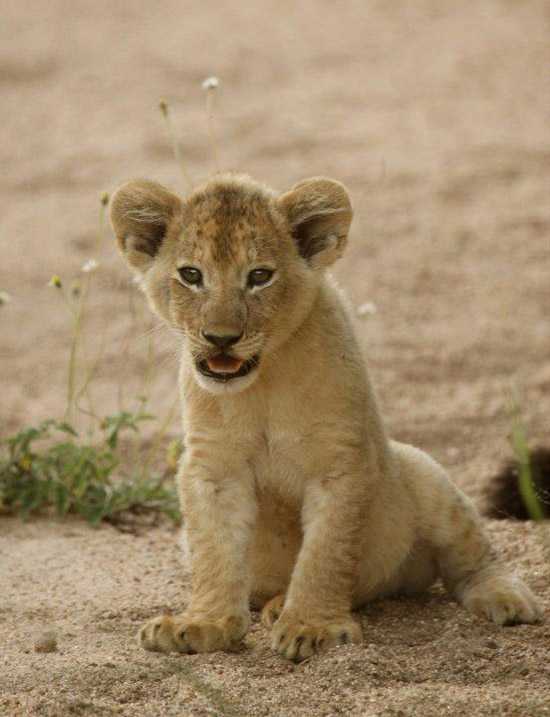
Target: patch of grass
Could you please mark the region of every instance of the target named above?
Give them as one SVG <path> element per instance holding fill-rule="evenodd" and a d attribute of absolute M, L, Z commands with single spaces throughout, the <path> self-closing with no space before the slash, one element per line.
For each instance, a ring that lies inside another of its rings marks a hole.
<path fill-rule="evenodd" d="M 65 412 L 63 420 L 49 418 L 36 425 L 24 427 L 13 435 L 0 440 L 0 513 L 17 514 L 25 518 L 40 512 L 63 516 L 70 513 L 80 515 L 93 525 L 107 520 L 123 529 L 131 529 L 135 516 L 166 516 L 175 522 L 180 522 L 179 504 L 173 478 L 182 450 L 181 440 L 172 440 L 168 445 L 163 470 L 155 475 L 150 466 L 158 464 L 158 455 L 175 414 L 177 399 L 165 416 L 157 419 L 145 411 L 155 363 L 152 328 L 143 333 L 135 302 L 136 284 L 130 282 L 128 295 L 135 334 L 149 337 L 142 392 L 135 412 L 124 410 L 122 385 L 119 385 L 119 412 L 105 417 L 97 411 L 93 395 L 93 384 L 101 368 L 105 338 L 94 336 L 92 341 L 86 342 L 90 294 L 93 290 L 95 273 L 101 270 L 100 254 L 108 232 L 107 211 L 110 199 L 106 192 L 99 197 L 99 225 L 93 255 L 84 262 L 76 278 L 67 281 L 57 274 L 50 278 L 49 285 L 59 296 L 70 321 L 71 335 L 68 351 Z M 154 422 L 154 439 L 124 452 L 118 438 L 123 431 L 139 433 L 144 421 Z M 163 99 L 158 105 L 168 127 L 176 160 L 188 185 L 193 186 L 185 166 L 167 102 Z M 209 131 L 216 162 L 217 151 L 213 122 L 213 102 L 219 80 L 210 77 L 202 86 L 206 90 Z M 0 290 L 0 306 L 3 310 L 12 300 L 7 292 Z M 84 418 L 89 423 L 86 431 L 80 429 Z M 92 358 L 89 343 L 98 354 Z"/>
<path fill-rule="evenodd" d="M 120 407 L 119 412 L 105 417 L 97 412 L 92 394 L 93 382 L 101 365 L 104 339 L 94 337 L 94 346 L 99 343 L 99 353 L 93 360 L 89 359 L 85 344 L 89 295 L 92 288 L 92 276 L 101 266 L 95 258 L 90 258 L 82 265 L 80 275 L 68 284 L 57 274 L 48 283 L 59 294 L 71 324 L 71 338 L 68 350 L 66 406 L 63 420 L 50 418 L 32 426 L 27 426 L 0 441 L 0 513 L 16 514 L 26 519 L 37 512 L 62 516 L 70 513 L 80 515 L 94 526 L 105 520 L 124 530 L 132 531 L 139 524 L 155 522 L 162 514 L 177 523 L 180 519 L 178 500 L 173 478 L 181 452 L 181 442 L 175 441 L 169 444 L 163 470 L 155 474 L 150 466 L 159 464 L 158 455 L 174 414 L 175 402 L 165 418 L 158 419 L 146 412 L 154 356 L 149 342 L 142 396 L 138 400 L 138 410 L 130 411 Z M 145 422 L 151 422 L 154 428 L 154 440 L 136 442 L 131 451 L 124 449 L 119 440 L 122 433 L 134 432 L 139 435 Z M 104 193 L 100 199 L 100 225 L 96 250 L 98 254 L 106 230 L 106 213 L 109 197 Z M 88 425 L 86 431 L 79 429 L 84 418 Z M 137 286 L 129 284 L 129 292 L 132 297 Z"/>
<path fill-rule="evenodd" d="M 26 518 L 35 513 L 47 511 L 62 516 L 71 513 L 80 515 L 94 526 L 103 520 L 116 524 L 125 524 L 128 515 L 163 514 L 176 523 L 180 520 L 177 495 L 173 481 L 173 471 L 169 469 L 163 474 L 152 477 L 134 468 L 131 475 L 125 475 L 124 462 L 120 453 L 119 436 L 124 430 L 138 432 L 142 423 L 153 418 L 149 414 L 123 412 L 104 418 L 101 424 L 102 439 L 94 443 L 83 441 L 72 425 L 63 421 L 47 420 L 35 427 L 27 427 L 0 443 L 0 512 L 16 514 Z"/>
<path fill-rule="evenodd" d="M 527 432 L 523 418 L 517 389 L 514 385 L 508 399 L 507 406 L 511 427 L 509 438 L 514 456 L 505 461 L 499 471 L 489 479 L 484 489 L 485 497 L 484 513 L 490 518 L 542 521 L 550 517 L 550 448 L 543 446 L 531 448 L 528 441 Z"/>
<path fill-rule="evenodd" d="M 533 475 L 531 458 L 527 438 L 525 426 L 522 418 L 520 406 L 516 393 L 513 393 L 509 405 L 512 422 L 511 441 L 518 467 L 518 490 L 526 510 L 531 520 L 543 520 L 545 516 L 544 508 L 538 496 Z"/>

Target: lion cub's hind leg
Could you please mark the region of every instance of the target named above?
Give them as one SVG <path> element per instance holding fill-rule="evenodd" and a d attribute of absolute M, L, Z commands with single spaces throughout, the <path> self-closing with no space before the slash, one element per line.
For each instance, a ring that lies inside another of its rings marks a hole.
<path fill-rule="evenodd" d="M 283 609 L 285 597 L 285 594 L 279 594 L 264 604 L 261 613 L 261 621 L 264 626 L 270 630 L 278 619 Z"/>
<path fill-rule="evenodd" d="M 471 612 L 477 615 L 488 619 L 499 625 L 510 625 L 526 623 L 534 623 L 542 621 L 543 615 L 542 610 L 534 595 L 524 582 L 513 574 L 495 567 L 477 573 L 455 589 L 455 594 L 462 604 Z"/>
<path fill-rule="evenodd" d="M 411 481 L 416 496 L 419 513 L 420 538 L 432 546 L 440 574 L 447 588 L 465 608 L 477 615 L 487 618 L 498 624 L 533 623 L 543 618 L 541 608 L 527 585 L 502 564 L 494 554 L 482 525 L 481 519 L 470 500 L 452 483 L 441 466 L 420 450 L 401 444 L 392 444 L 399 461 L 403 478 Z"/>

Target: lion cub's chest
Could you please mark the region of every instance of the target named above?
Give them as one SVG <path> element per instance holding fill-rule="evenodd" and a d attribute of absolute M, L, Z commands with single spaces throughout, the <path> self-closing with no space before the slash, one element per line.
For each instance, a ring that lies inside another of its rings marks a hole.
<path fill-rule="evenodd" d="M 252 461 L 258 489 L 279 495 L 282 499 L 298 504 L 302 502 L 304 482 L 312 469 L 308 457 L 311 453 L 309 438 L 293 429 L 282 427 L 272 427 L 262 433 L 258 451 Z"/>

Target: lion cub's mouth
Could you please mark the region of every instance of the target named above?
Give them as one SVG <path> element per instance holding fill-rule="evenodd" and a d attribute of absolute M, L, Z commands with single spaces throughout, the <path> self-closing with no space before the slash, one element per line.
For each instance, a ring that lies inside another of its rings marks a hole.
<path fill-rule="evenodd" d="M 225 354 L 220 354 L 197 362 L 196 366 L 199 372 L 203 375 L 218 381 L 226 382 L 232 379 L 245 376 L 258 366 L 259 358 L 257 354 L 247 361 Z"/>

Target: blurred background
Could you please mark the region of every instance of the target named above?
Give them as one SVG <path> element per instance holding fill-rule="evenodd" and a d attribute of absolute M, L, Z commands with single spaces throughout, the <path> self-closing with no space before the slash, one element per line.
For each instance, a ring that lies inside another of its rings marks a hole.
<path fill-rule="evenodd" d="M 219 77 L 215 119 L 221 168 L 244 171 L 282 191 L 304 177 L 323 173 L 347 184 L 356 210 L 350 249 L 335 271 L 357 311 L 359 330 L 392 435 L 419 444 L 451 467 L 458 482 L 475 496 L 479 479 L 508 451 L 505 397 L 511 380 L 520 387 L 530 435 L 547 440 L 550 375 L 550 209 L 548 199 L 550 180 L 550 5 L 544 0 L 459 3 L 441 0 L 385 1 L 226 2 L 65 0 L 2 2 L 0 80 L 2 92 L 1 186 L 3 195 L 0 330 L 1 386 L 0 435 L 64 411 L 71 321 L 59 291 L 47 284 L 57 274 L 69 293 L 74 281 L 90 283 L 82 330 L 86 360 L 94 366 L 93 393 L 96 410 L 105 415 L 148 390 L 150 411 L 165 416 L 176 395 L 176 340 L 163 330 L 146 333 L 155 324 L 117 254 L 109 231 L 100 231 L 100 197 L 131 177 L 146 177 L 185 191 L 158 103 L 165 98 L 189 173 L 197 183 L 214 171 L 202 80 L 211 75 Z M 89 259 L 99 262 L 93 274 L 80 271 Z M 169 431 L 177 433 L 177 417 Z"/>

